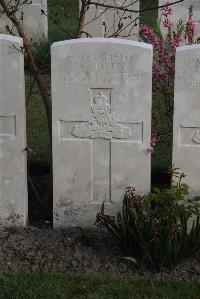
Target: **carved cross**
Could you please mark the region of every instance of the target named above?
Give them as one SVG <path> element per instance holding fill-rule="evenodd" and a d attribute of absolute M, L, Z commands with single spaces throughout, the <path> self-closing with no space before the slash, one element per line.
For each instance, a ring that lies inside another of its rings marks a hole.
<path fill-rule="evenodd" d="M 67 140 L 75 139 L 84 140 L 91 140 L 91 162 L 92 202 L 101 202 L 104 200 L 111 201 L 111 178 L 112 168 L 111 163 L 112 147 L 113 143 L 120 142 L 143 142 L 143 122 L 137 123 L 121 123 L 120 121 L 116 120 L 112 113 L 112 89 L 91 89 L 91 118 L 83 122 L 77 121 L 72 121 L 60 120 L 60 140 Z"/>
<path fill-rule="evenodd" d="M 193 146 L 197 145 L 198 147 L 200 144 L 200 126 L 198 126 L 198 124 L 193 125 L 195 126 L 189 126 L 181 125 L 180 128 L 180 145 L 186 146 L 190 145 L 189 146 L 193 145 Z"/>

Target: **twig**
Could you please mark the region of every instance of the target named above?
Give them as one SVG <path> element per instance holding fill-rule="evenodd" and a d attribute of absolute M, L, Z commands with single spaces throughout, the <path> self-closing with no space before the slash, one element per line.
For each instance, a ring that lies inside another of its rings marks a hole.
<path fill-rule="evenodd" d="M 120 6 L 111 5 L 100 3 L 98 3 L 94 1 L 89 1 L 88 5 L 94 5 L 102 7 L 106 7 L 107 8 L 120 10 L 128 12 L 139 13 L 140 13 L 153 10 L 159 9 L 170 5 L 174 5 L 178 3 L 185 1 L 183 0 L 178 0 L 175 2 L 166 4 L 158 6 L 155 6 L 148 8 L 140 10 L 135 10 L 127 8 L 127 5 L 126 7 Z"/>

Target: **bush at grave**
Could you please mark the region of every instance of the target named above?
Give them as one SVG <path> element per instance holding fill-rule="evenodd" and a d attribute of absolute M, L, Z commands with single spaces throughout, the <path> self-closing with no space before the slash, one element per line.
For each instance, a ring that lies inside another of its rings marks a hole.
<path fill-rule="evenodd" d="M 152 270 L 159 271 L 164 267 L 172 269 L 177 265 L 185 261 L 190 258 L 199 251 L 200 245 L 200 197 L 196 197 L 192 199 L 187 198 L 189 188 L 186 184 L 182 183 L 182 179 L 186 176 L 182 173 L 179 173 L 177 168 L 172 168 L 172 175 L 177 179 L 169 188 L 161 190 L 157 188 L 147 196 L 138 195 L 133 187 L 128 187 L 125 194 L 122 209 L 118 212 L 117 217 L 106 215 L 104 209 L 105 204 L 103 202 L 101 212 L 97 213 L 96 224 L 100 227 L 105 227 L 112 236 L 120 245 L 123 251 L 124 255 L 129 256 L 128 260 L 133 261 L 142 267 L 148 268 Z"/>

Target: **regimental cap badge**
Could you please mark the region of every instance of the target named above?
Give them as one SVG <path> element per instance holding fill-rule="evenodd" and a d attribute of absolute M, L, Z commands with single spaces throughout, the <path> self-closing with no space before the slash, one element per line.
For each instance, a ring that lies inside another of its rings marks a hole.
<path fill-rule="evenodd" d="M 192 138 L 192 141 L 197 144 L 200 144 L 200 131 L 196 131 Z"/>

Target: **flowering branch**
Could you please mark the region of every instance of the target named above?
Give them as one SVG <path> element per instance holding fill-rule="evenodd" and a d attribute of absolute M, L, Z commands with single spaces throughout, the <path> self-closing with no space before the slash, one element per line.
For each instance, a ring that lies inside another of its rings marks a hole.
<path fill-rule="evenodd" d="M 187 22 L 181 22 L 181 27 L 178 22 L 176 25 L 171 22 L 170 18 L 173 12 L 172 8 L 169 4 L 161 9 L 162 22 L 161 24 L 167 31 L 166 37 L 161 35 L 160 30 L 156 31 L 149 27 L 150 26 L 142 25 L 140 28 L 140 34 L 143 36 L 144 40 L 153 45 L 154 49 L 153 76 L 153 88 L 157 93 L 157 98 L 159 94 L 159 98 L 163 101 L 164 106 L 159 102 L 158 106 L 162 106 L 162 113 L 158 112 L 158 113 L 153 112 L 153 123 L 154 131 L 152 135 L 151 141 L 151 145 L 149 151 L 154 154 L 155 147 L 157 142 L 160 141 L 160 137 L 167 134 L 163 134 L 163 128 L 168 128 L 169 134 L 169 138 L 171 137 L 172 127 L 172 120 L 174 101 L 173 103 L 174 98 L 173 89 L 174 91 L 175 69 L 175 58 L 176 48 L 182 45 L 183 43 L 190 44 L 194 43 L 195 26 L 192 17 L 192 11 Z M 165 123 L 163 126 L 163 121 Z"/>

